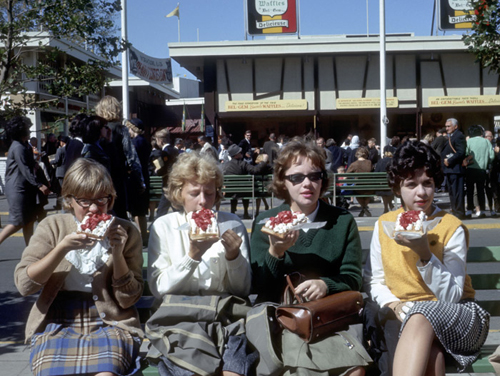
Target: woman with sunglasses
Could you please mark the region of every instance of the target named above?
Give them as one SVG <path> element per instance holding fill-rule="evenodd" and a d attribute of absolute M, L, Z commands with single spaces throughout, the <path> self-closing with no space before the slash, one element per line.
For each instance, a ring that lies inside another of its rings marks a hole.
<path fill-rule="evenodd" d="M 22 296 L 40 293 L 30 313 L 26 327 L 26 341 L 31 343 L 30 361 L 34 375 L 93 375 L 106 376 L 131 374 L 139 367 L 138 354 L 143 335 L 135 305 L 143 292 L 142 265 L 142 243 L 140 233 L 130 222 L 115 218 L 103 241 L 97 241 L 84 234 L 76 234 L 77 226 L 88 213 L 106 213 L 112 208 L 116 195 L 110 175 L 102 165 L 93 160 L 80 158 L 70 167 L 65 176 L 62 188 L 65 209 L 71 213 L 51 215 L 40 223 L 15 270 L 15 283 Z"/>
<path fill-rule="evenodd" d="M 319 199 L 328 187 L 328 178 L 325 168 L 325 154 L 315 143 L 296 137 L 284 147 L 275 161 L 273 180 L 271 189 L 278 199 L 283 199 L 285 203 L 258 216 L 253 225 L 251 244 L 252 283 L 254 292 L 258 294 L 258 301 L 279 303 L 285 284 L 285 275 L 299 272 L 305 276 L 305 281 L 296 286 L 296 293 L 301 295 L 307 300 L 317 300 L 331 294 L 349 290 L 359 291 L 362 282 L 361 269 L 361 245 L 356 223 L 352 215 L 343 209 L 331 206 Z M 279 335 L 266 333 L 274 343 L 282 342 L 281 353 L 276 357 L 283 359 L 282 370 L 292 368 L 306 372 L 309 368 L 326 375 L 364 375 L 363 366 L 367 365 L 371 360 L 358 339 L 362 336 L 350 329 L 346 332 L 332 333 L 327 338 L 311 344 L 304 343 L 298 336 L 285 330 Z M 285 210 L 305 213 L 308 222 L 325 222 L 324 226 L 318 228 L 292 231 L 283 239 L 261 232 L 262 220 L 274 216 Z M 332 349 L 333 353 L 325 356 L 325 349 Z M 249 340 L 254 341 L 251 332 L 247 330 Z M 261 363 L 266 355 L 261 350 Z"/>

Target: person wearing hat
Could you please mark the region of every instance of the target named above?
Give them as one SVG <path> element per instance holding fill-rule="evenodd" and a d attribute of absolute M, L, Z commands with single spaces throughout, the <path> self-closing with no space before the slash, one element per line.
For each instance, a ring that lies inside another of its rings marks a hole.
<path fill-rule="evenodd" d="M 144 246 L 147 245 L 148 239 L 146 214 L 148 214 L 149 206 L 149 189 L 150 185 L 149 168 L 149 159 L 152 149 L 151 144 L 144 138 L 144 125 L 141 119 L 133 118 L 126 121 L 125 124 L 127 127 L 134 147 L 137 153 L 141 167 L 142 174 L 146 187 L 145 191 L 141 189 L 141 179 L 135 174 L 133 170 L 128 171 L 127 181 L 128 201 L 128 206 L 129 210 L 140 230 Z"/>
<path fill-rule="evenodd" d="M 243 160 L 242 149 L 239 145 L 234 144 L 229 146 L 228 151 L 229 157 L 232 159 L 228 162 L 222 164 L 222 170 L 224 175 L 242 175 L 253 174 L 251 175 L 261 174 L 263 170 L 266 166 L 266 163 L 262 162 L 254 166 L 250 164 Z M 249 199 L 242 199 L 243 204 L 244 208 L 244 219 L 251 219 L 248 213 Z M 236 211 L 238 199 L 238 195 L 236 193 L 231 200 L 231 213 L 235 213 Z"/>

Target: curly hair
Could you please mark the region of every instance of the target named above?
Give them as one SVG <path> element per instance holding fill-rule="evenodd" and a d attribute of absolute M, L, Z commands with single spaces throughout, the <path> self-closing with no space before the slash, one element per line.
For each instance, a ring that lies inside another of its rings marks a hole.
<path fill-rule="evenodd" d="M 69 132 L 72 137 L 81 137 L 83 134 L 82 124 L 83 120 L 87 118 L 87 114 L 81 113 L 75 116 L 71 121 L 69 128 Z"/>
<path fill-rule="evenodd" d="M 211 157 L 202 155 L 198 152 L 193 151 L 189 153 L 183 153 L 178 157 L 177 161 L 173 164 L 171 172 L 169 174 L 168 184 L 165 191 L 167 197 L 175 209 L 182 209 L 184 204 L 182 197 L 182 190 L 186 182 L 195 181 L 199 184 L 205 185 L 215 181 L 216 193 L 215 205 L 221 201 L 222 197 L 223 174 Z"/>
<path fill-rule="evenodd" d="M 10 141 L 20 141 L 24 137 L 28 137 L 30 133 L 29 129 L 31 125 L 31 121 L 29 118 L 22 116 L 16 116 L 7 122 L 5 129 L 7 136 Z"/>
<path fill-rule="evenodd" d="M 401 183 L 405 180 L 412 177 L 417 169 L 423 168 L 428 176 L 432 177 L 436 186 L 440 186 L 444 179 L 444 175 L 442 169 L 440 157 L 434 149 L 427 145 L 419 141 L 408 141 L 402 145 L 396 150 L 392 159 L 387 168 L 389 185 L 395 195 L 399 195 L 400 191 Z"/>
<path fill-rule="evenodd" d="M 122 107 L 119 101 L 114 97 L 107 95 L 102 98 L 98 103 L 95 108 L 96 114 L 104 118 L 109 122 L 120 122 L 122 114 Z"/>
<path fill-rule="evenodd" d="M 322 182 L 320 197 L 328 189 L 329 177 L 325 168 L 325 162 L 326 156 L 324 151 L 318 146 L 314 140 L 308 141 L 302 137 L 295 137 L 285 145 L 280 151 L 278 157 L 274 162 L 274 167 L 273 180 L 268 189 L 273 192 L 278 199 L 284 200 L 287 204 L 291 204 L 291 198 L 285 187 L 285 177 L 287 170 L 291 167 L 293 163 L 297 161 L 299 157 L 304 157 L 310 160 L 312 165 L 324 172 Z"/>

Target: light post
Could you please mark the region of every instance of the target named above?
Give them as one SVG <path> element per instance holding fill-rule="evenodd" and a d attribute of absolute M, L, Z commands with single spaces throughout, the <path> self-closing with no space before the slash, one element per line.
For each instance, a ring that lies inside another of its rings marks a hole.
<path fill-rule="evenodd" d="M 122 53 L 122 115 L 124 119 L 128 118 L 130 113 L 129 104 L 128 66 L 128 47 Z M 121 14 L 121 33 L 122 41 L 126 42 L 128 40 L 127 31 L 127 19 L 126 0 L 121 0 L 122 11 Z"/>
<path fill-rule="evenodd" d="M 388 122 L 386 104 L 386 56 L 385 33 L 385 0 L 379 0 L 380 26 L 379 24 L 380 52 L 380 146 L 382 154 L 386 144 L 387 132 L 387 126 Z"/>

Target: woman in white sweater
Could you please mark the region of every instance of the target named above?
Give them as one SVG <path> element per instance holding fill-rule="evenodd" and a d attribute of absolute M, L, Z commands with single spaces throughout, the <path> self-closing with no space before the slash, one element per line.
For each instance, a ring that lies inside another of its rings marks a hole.
<path fill-rule="evenodd" d="M 176 369 L 188 370 L 198 374 L 203 370 L 210 374 L 220 370 L 227 373 L 246 374 L 246 340 L 243 321 L 238 321 L 240 316 L 222 314 L 221 307 L 237 306 L 245 311 L 246 299 L 250 291 L 251 275 L 249 260 L 249 241 L 245 226 L 235 214 L 217 212 L 220 240 L 191 241 L 187 229 L 187 214 L 204 208 L 211 209 L 221 200 L 223 175 L 213 160 L 196 153 L 183 153 L 172 167 L 166 192 L 168 198 L 174 207 L 181 210 L 158 218 L 150 228 L 148 278 L 150 288 L 154 296 L 163 301 L 162 306 L 146 325 L 147 334 L 154 346 L 149 355 L 151 361 L 158 363 L 160 374 L 171 372 Z M 192 352 L 178 343 L 199 340 L 200 335 L 214 345 L 213 351 L 203 352 L 194 350 L 203 344 L 194 345 Z M 213 317 L 206 318 L 200 307 L 213 304 L 216 313 Z M 172 331 L 177 337 L 181 331 L 183 339 L 173 338 Z M 174 307 L 181 307 L 180 312 L 174 313 Z M 231 350 L 235 345 L 241 352 Z M 200 321 L 206 323 L 200 329 Z M 190 339 L 190 333 L 198 333 Z M 224 315 L 224 321 L 219 318 Z M 213 332 L 215 326 L 217 334 Z"/>

